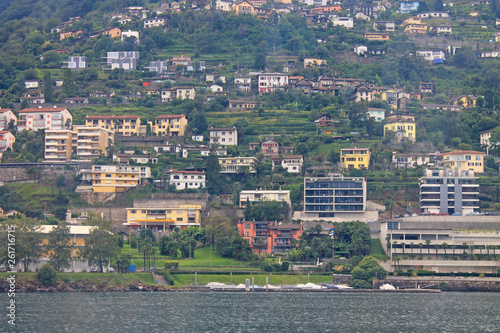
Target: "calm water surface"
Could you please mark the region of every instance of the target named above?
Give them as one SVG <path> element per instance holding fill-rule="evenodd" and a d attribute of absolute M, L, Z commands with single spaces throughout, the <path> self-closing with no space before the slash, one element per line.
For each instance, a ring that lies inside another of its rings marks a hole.
<path fill-rule="evenodd" d="M 500 293 L 467 293 L 447 292 L 439 294 L 322 293 L 198 293 L 180 292 L 176 293 L 85 293 L 17 294 L 17 325 L 13 331 L 7 324 L 3 310 L 0 332 L 500 332 Z M 7 294 L 0 294 L 1 309 L 5 309 L 8 301 Z"/>

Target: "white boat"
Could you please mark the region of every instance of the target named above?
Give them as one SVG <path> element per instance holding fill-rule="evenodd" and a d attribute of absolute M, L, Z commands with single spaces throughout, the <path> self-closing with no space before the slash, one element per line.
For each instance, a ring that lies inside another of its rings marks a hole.
<path fill-rule="evenodd" d="M 393 285 L 386 283 L 382 285 L 381 284 L 380 289 L 385 290 L 396 290 L 396 289 Z"/>
<path fill-rule="evenodd" d="M 337 289 L 352 289 L 354 288 L 346 285 L 342 285 L 339 284 L 335 286 L 339 288 Z"/>

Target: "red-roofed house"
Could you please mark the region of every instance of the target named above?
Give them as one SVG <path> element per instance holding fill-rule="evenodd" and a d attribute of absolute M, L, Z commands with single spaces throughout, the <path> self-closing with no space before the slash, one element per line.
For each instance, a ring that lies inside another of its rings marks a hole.
<path fill-rule="evenodd" d="M 253 253 L 285 253 L 294 248 L 293 240 L 295 239 L 297 245 L 299 237 L 303 234 L 302 224 L 276 224 L 272 222 L 243 221 L 245 222 L 238 223 L 238 229 L 241 236 L 248 240 Z"/>
<path fill-rule="evenodd" d="M 146 133 L 146 125 L 141 126 L 140 121 L 140 115 L 92 115 L 86 117 L 86 126 L 93 127 L 98 127 L 107 129 L 115 132 L 115 134 L 120 134 L 126 136 L 141 135 Z"/>
<path fill-rule="evenodd" d="M 484 157 L 485 153 L 476 151 L 451 151 L 453 152 L 444 153 L 442 154 L 443 160 L 443 166 L 449 168 L 453 170 L 457 168 L 460 171 L 468 171 L 472 170 L 475 173 L 484 173 Z"/>
<path fill-rule="evenodd" d="M 57 107 L 52 108 L 27 108 L 19 111 L 18 128 L 19 131 L 26 130 L 51 129 L 63 129 L 72 124 L 72 116 L 67 108 Z"/>

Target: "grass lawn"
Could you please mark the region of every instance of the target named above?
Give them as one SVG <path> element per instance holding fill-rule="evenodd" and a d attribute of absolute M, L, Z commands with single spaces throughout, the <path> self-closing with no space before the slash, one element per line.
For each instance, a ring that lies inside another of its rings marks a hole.
<path fill-rule="evenodd" d="M 57 279 L 66 282 L 75 282 L 88 281 L 93 284 L 100 283 L 105 283 L 109 285 L 121 286 L 130 284 L 141 283 L 153 285 L 155 284 L 151 273 L 112 274 L 108 273 L 92 273 L 88 272 L 86 273 L 57 273 Z M 17 273 L 16 276 L 17 281 L 32 281 L 37 279 L 36 273 Z M 8 273 L 0 273 L 0 279 L 5 279 L 11 275 Z"/>
<path fill-rule="evenodd" d="M 304 284 L 308 282 L 308 275 L 272 275 L 272 284 L 275 285 Z M 197 285 L 203 285 L 209 282 L 219 282 L 229 284 L 231 280 L 230 275 L 211 275 L 197 274 Z M 254 277 L 255 284 L 261 285 L 265 285 L 266 281 L 266 277 L 270 277 L 270 274 L 262 275 L 251 274 L 247 275 L 233 275 L 232 280 L 233 284 L 244 284 L 246 279 L 250 280 Z M 195 274 L 171 274 L 176 286 L 185 286 L 194 285 L 195 281 Z M 318 284 L 325 283 L 331 283 L 331 276 L 310 275 L 309 282 Z"/>
<path fill-rule="evenodd" d="M 372 239 L 374 238 L 370 239 L 370 255 L 374 257 L 379 260 L 383 260 L 384 261 L 389 260 L 389 257 L 387 257 L 379 239 Z"/>
<path fill-rule="evenodd" d="M 172 259 L 166 256 L 163 256 L 157 253 L 156 258 L 156 267 L 162 269 L 163 269 L 166 261 L 171 262 L 179 262 L 179 269 L 199 269 L 222 268 L 226 269 L 231 268 L 245 269 L 248 263 L 243 261 L 239 261 L 231 258 L 224 258 L 217 254 L 214 247 L 212 249 L 212 255 L 210 255 L 210 247 L 203 247 L 195 250 L 194 258 L 188 259 Z M 125 254 L 130 253 L 134 259 L 132 259 L 131 264 L 140 267 L 144 267 L 144 261 L 141 254 L 137 252 L 137 249 L 130 249 L 129 244 L 124 244 L 121 254 Z M 251 270 L 257 268 L 249 268 Z"/>

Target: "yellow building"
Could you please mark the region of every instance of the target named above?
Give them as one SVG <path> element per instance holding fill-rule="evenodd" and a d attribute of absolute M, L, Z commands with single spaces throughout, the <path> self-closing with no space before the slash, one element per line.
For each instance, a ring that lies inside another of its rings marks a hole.
<path fill-rule="evenodd" d="M 358 169 L 368 169 L 370 161 L 371 154 L 369 148 L 347 148 L 343 149 L 340 149 L 340 155 L 342 168 L 347 170 Z"/>
<path fill-rule="evenodd" d="M 443 160 L 443 166 L 449 168 L 453 170 L 457 168 L 460 171 L 468 171 L 472 170 L 475 173 L 484 173 L 484 152 L 472 151 L 451 151 L 453 152 L 444 153 L 442 154 Z"/>
<path fill-rule="evenodd" d="M 404 29 L 404 32 L 408 33 L 417 34 L 426 34 L 427 32 L 427 28 L 426 24 L 407 24 Z"/>
<path fill-rule="evenodd" d="M 388 41 L 390 38 L 389 34 L 385 33 L 381 33 L 367 32 L 364 37 L 369 40 L 376 41 Z"/>
<path fill-rule="evenodd" d="M 459 95 L 457 96 L 453 96 L 450 100 L 450 102 L 454 105 L 460 105 L 466 108 L 471 108 L 476 107 L 477 97 L 472 95 Z"/>
<path fill-rule="evenodd" d="M 416 124 L 414 115 L 408 114 L 404 114 L 402 115 L 391 115 L 386 118 L 386 122 L 384 125 L 384 137 L 386 136 L 388 131 L 394 132 L 398 141 L 406 141 L 404 140 L 415 142 L 416 140 Z"/>
<path fill-rule="evenodd" d="M 92 115 L 86 117 L 86 126 L 93 127 L 98 127 L 103 128 L 114 131 L 116 134 L 120 134 L 126 136 L 141 135 L 146 134 L 146 125 L 140 125 L 140 115 L 111 115 L 107 116 L 103 115 Z"/>
<path fill-rule="evenodd" d="M 108 193 L 123 192 L 136 187 L 141 183 L 143 179 L 151 177 L 151 172 L 149 167 L 141 166 L 127 166 L 105 165 L 94 165 L 92 168 L 92 185 L 94 193 Z"/>
<path fill-rule="evenodd" d="M 152 127 L 152 132 L 159 136 L 161 135 L 180 136 L 184 136 L 185 132 L 188 122 L 184 114 L 180 115 L 164 115 L 156 117 Z"/>
<path fill-rule="evenodd" d="M 219 158 L 219 163 L 221 167 L 220 173 L 243 173 L 247 167 L 250 173 L 255 173 L 256 171 L 254 167 L 255 163 L 257 162 L 257 158 L 253 157 L 229 157 L 225 158 Z"/>
<path fill-rule="evenodd" d="M 45 130 L 45 160 L 50 161 L 63 161 L 70 160 L 73 152 L 73 139 L 76 138 L 76 132 L 69 130 Z"/>
<path fill-rule="evenodd" d="M 234 7 L 233 7 L 237 15 L 247 14 L 252 15 L 256 15 L 255 9 L 253 5 L 250 3 L 246 1 L 242 1 L 235 4 Z"/>
<path fill-rule="evenodd" d="M 153 201 L 149 202 L 142 202 L 134 203 L 134 208 L 126 208 L 127 212 L 127 222 L 123 225 L 129 227 L 129 231 L 139 228 L 147 228 L 162 232 L 171 232 L 176 228 L 184 229 L 191 226 L 200 226 L 203 205 L 199 204 L 179 204 L 174 201 L 169 201 L 165 200 L 158 202 Z"/>
<path fill-rule="evenodd" d="M 402 26 L 406 26 L 410 24 L 422 24 L 422 22 L 421 18 L 415 17 L 411 17 L 403 21 Z"/>

